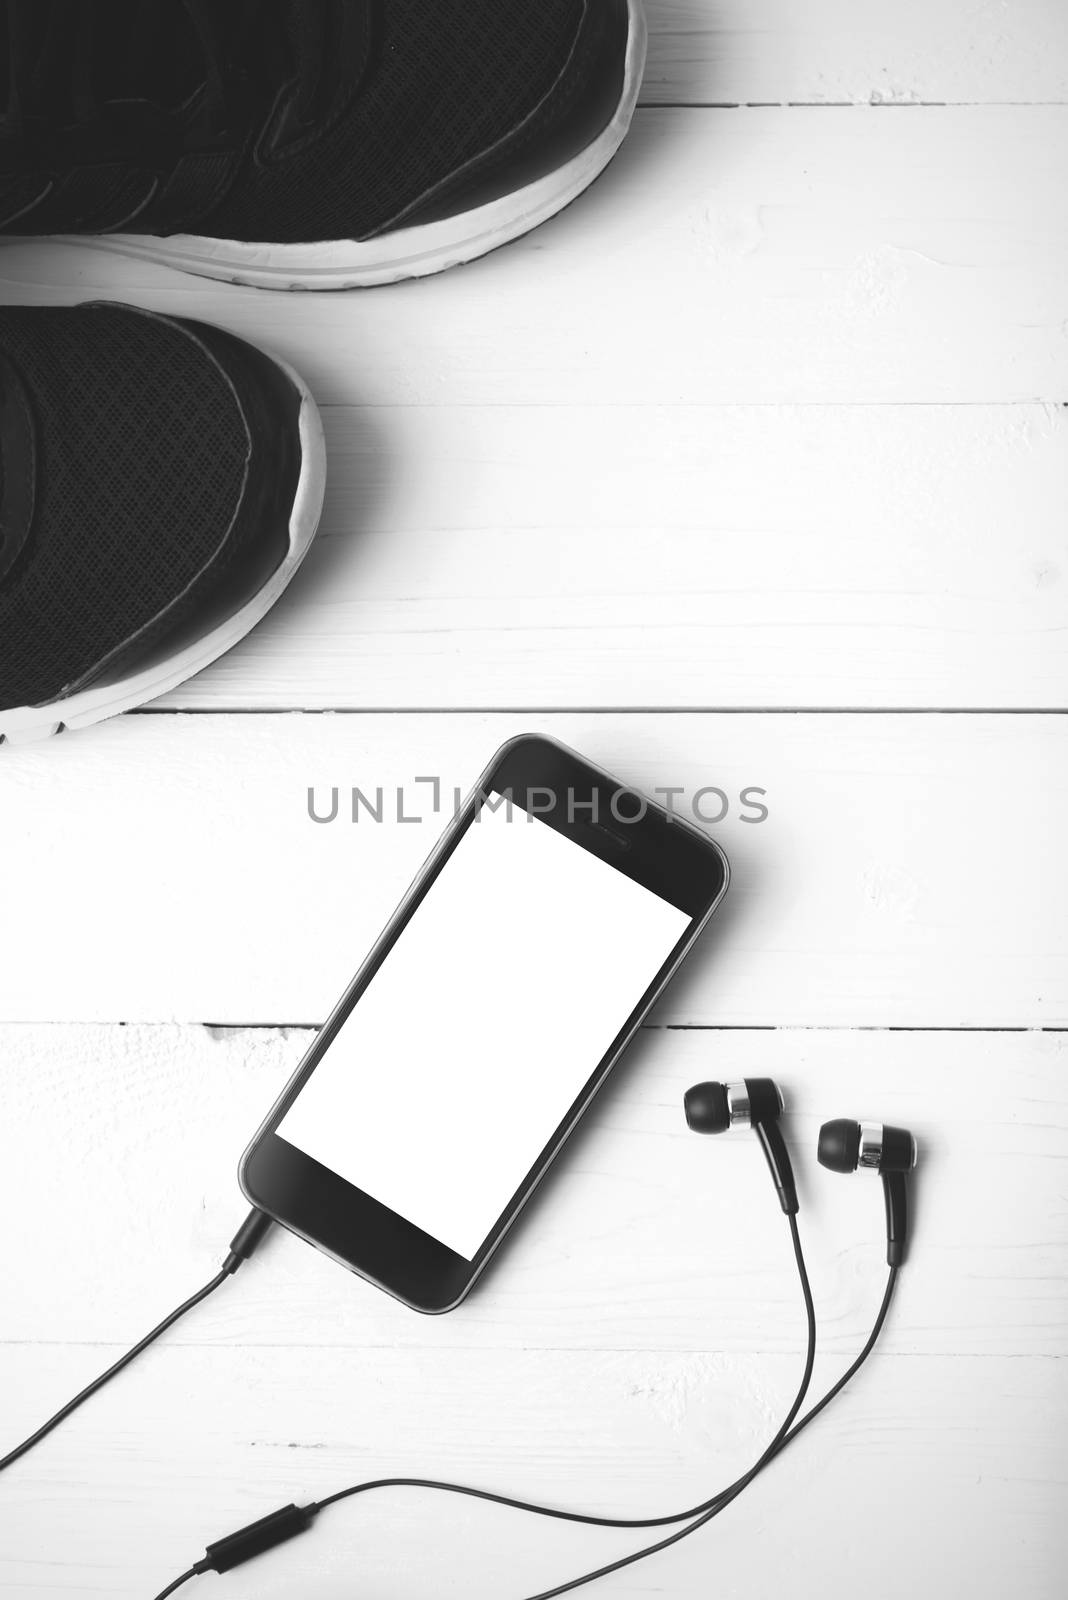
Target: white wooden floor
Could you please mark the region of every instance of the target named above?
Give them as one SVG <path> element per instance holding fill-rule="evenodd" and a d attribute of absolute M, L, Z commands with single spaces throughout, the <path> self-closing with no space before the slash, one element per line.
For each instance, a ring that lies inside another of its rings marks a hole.
<path fill-rule="evenodd" d="M 481 1289 L 453 1316 L 421 1320 L 282 1234 L 215 1300 L 2 1481 L 0 1593 L 30 1600 L 147 1600 L 216 1537 L 278 1505 L 386 1473 L 439 1474 L 619 1515 L 669 1510 L 709 1494 L 757 1456 L 796 1383 L 803 1332 L 786 1235 L 753 1140 L 693 1140 L 681 1126 L 681 1091 L 698 1076 L 776 1075 L 787 1091 L 828 1382 L 863 1341 L 884 1277 L 879 1185 L 816 1168 L 815 1130 L 830 1115 L 904 1121 L 921 1137 L 913 1252 L 881 1352 L 846 1396 L 714 1528 L 589 1592 L 760 1600 L 774 1587 L 822 1597 L 1061 1597 L 1068 1550 L 1068 928 L 1068 609 L 1068 8 L 1056 0 L 649 0 L 653 45 L 644 102 L 625 152 L 591 195 L 540 233 L 462 273 L 360 296 L 283 297 L 224 287 L 76 249 L 9 246 L 0 256 L 0 299 L 55 304 L 104 295 L 207 318 L 269 344 L 304 370 L 326 407 L 332 475 L 324 527 L 305 574 L 254 638 L 163 703 L 86 734 L 2 753 L 0 1437 L 2 1452 L 213 1270 L 244 1210 L 233 1175 L 239 1152 L 439 828 L 346 822 L 344 795 L 435 773 L 463 785 L 507 733 L 545 727 L 642 786 L 722 787 L 736 884 L 718 922 Z M 329 1512 L 307 1538 L 202 1590 L 242 1600 L 521 1596 L 638 1546 L 641 1536 L 533 1524 L 498 1509 L 395 1493 Z M 342 820 L 317 827 L 306 801 L 342 789 Z"/>

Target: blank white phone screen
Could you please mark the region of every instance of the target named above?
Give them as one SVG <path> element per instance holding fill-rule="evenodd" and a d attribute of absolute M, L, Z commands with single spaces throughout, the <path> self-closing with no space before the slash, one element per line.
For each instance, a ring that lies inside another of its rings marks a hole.
<path fill-rule="evenodd" d="M 518 807 L 492 798 L 469 826 L 277 1130 L 285 1140 L 470 1261 L 474 1256 L 691 921 L 687 914 Z"/>

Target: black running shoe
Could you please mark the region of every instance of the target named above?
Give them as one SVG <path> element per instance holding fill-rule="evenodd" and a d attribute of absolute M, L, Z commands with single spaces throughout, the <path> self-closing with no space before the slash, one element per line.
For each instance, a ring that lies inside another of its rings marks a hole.
<path fill-rule="evenodd" d="M 316 406 L 297 377 L 249 345 L 215 328 L 108 303 L 60 309 L 0 308 L 0 738 L 18 742 L 97 722 L 175 687 L 239 641 L 281 595 L 307 550 L 317 526 L 325 479 L 322 435 Z"/>
<path fill-rule="evenodd" d="M 647 37 L 640 0 L 261 0 L 9 0 L 0 33 L 0 96 L 8 94 L 0 125 L 0 232 L 21 236 L 73 236 L 203 275 L 275 288 L 336 288 L 371 285 L 432 273 L 483 254 L 539 225 L 576 198 L 606 166 L 625 136 L 637 100 Z"/>

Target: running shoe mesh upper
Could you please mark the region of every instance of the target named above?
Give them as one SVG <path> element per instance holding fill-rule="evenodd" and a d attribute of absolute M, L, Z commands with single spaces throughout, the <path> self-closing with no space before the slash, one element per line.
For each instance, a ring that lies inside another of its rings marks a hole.
<path fill-rule="evenodd" d="M 140 42 L 141 83 L 122 40 L 87 1 L 82 19 L 84 54 L 25 61 L 29 20 L 18 35 L 0 33 L 0 95 L 7 72 L 4 51 L 16 65 L 15 81 L 25 86 L 0 115 L 0 225 L 12 232 L 131 230 L 143 233 L 193 232 L 223 238 L 281 243 L 370 236 L 518 129 L 535 112 L 522 140 L 537 138 L 561 111 L 553 93 L 588 16 L 598 16 L 601 0 L 349 0 L 348 22 L 342 0 L 264 0 L 258 26 L 236 20 L 250 9 L 235 0 L 140 0 L 136 12 L 156 15 L 159 35 L 175 41 L 174 51 Z M 289 102 L 300 107 L 303 125 L 274 148 L 268 135 Z M 61 75 L 58 103 L 42 92 L 42 72 Z M 59 0 L 34 0 L 29 13 L 35 28 Z M 127 96 L 118 115 L 107 97 L 119 83 Z M 203 88 L 175 105 L 199 69 Z M 188 45 L 198 31 L 202 41 L 200 68 Z M 339 38 L 347 42 L 340 61 L 330 58 Z"/>
<path fill-rule="evenodd" d="M 389 0 L 381 9 L 366 82 L 347 113 L 302 152 L 270 165 L 251 164 L 202 227 L 214 236 L 279 242 L 365 236 L 386 225 L 423 194 L 511 132 L 542 101 L 565 66 L 584 10 L 582 0 L 408 0 Z"/>
<path fill-rule="evenodd" d="M 35 512 L 29 537 L 0 586 L 0 707 L 44 702 L 86 672 L 179 598 L 221 546 L 241 500 L 250 444 L 240 407 L 227 379 L 190 333 L 167 320 L 121 307 L 0 309 L 0 348 L 17 369 L 30 398 L 36 433 Z"/>

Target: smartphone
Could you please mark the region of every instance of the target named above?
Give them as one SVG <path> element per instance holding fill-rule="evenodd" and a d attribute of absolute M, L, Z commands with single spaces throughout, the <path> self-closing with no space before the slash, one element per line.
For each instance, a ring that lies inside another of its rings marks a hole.
<path fill-rule="evenodd" d="M 421 1312 L 438 1313 L 457 1307 L 475 1283 L 637 1029 L 721 900 L 728 882 L 727 858 L 710 838 L 547 737 L 526 734 L 502 746 L 456 815 L 243 1157 L 239 1180 L 250 1202 L 346 1267 Z"/>

